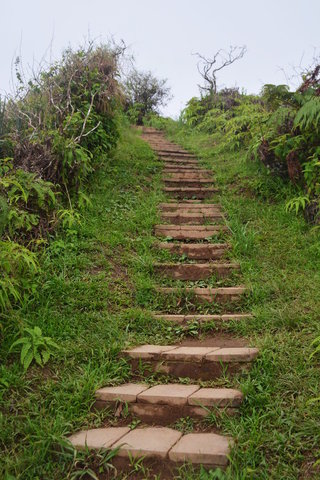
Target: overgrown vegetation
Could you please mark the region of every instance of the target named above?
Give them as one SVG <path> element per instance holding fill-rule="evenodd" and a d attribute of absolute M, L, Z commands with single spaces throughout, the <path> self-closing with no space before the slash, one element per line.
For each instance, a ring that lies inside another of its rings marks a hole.
<path fill-rule="evenodd" d="M 85 193 L 88 178 L 107 158 L 117 142 L 119 131 L 117 118 L 122 94 L 118 80 L 120 59 L 124 47 L 90 45 L 76 51 L 66 50 L 60 61 L 42 69 L 30 79 L 26 80 L 19 59 L 15 63 L 18 84 L 15 96 L 0 102 L 0 234 L 2 238 L 0 245 L 1 272 L 0 277 L 0 314 L 5 327 L 0 333 L 5 336 L 6 328 L 10 328 L 12 308 L 30 301 L 35 297 L 37 290 L 35 278 L 40 268 L 36 257 L 40 245 L 46 243 L 50 236 L 54 236 L 60 225 L 71 232 L 80 217 L 79 209 L 88 205 L 88 199 Z"/>
<path fill-rule="evenodd" d="M 176 260 L 171 254 L 156 251 L 151 229 L 158 220 L 157 206 L 162 199 L 159 164 L 150 149 L 128 126 L 118 110 L 123 94 L 118 81 L 118 64 L 123 48 L 90 47 L 76 52 L 67 51 L 62 60 L 26 84 L 17 63 L 17 73 L 20 83 L 17 98 L 0 102 L 0 276 L 1 341 L 0 356 L 0 476 L 6 480 L 100 478 L 127 478 L 114 471 L 110 463 L 115 452 L 74 452 L 64 438 L 78 429 L 120 424 L 109 411 L 96 412 L 91 409 L 96 388 L 132 380 L 129 365 L 118 356 L 121 349 L 137 343 L 174 343 L 185 336 L 201 336 L 208 332 L 195 321 L 185 328 L 152 319 L 151 312 L 165 306 L 153 288 L 160 280 L 153 271 L 154 262 Z M 239 309 L 254 312 L 254 318 L 222 325 L 223 333 L 242 337 L 262 351 L 252 369 L 231 379 L 226 376 L 205 385 L 241 388 L 246 398 L 237 416 L 210 414 L 205 424 L 237 439 L 227 471 L 194 471 L 190 465 L 179 469 L 176 479 L 231 480 L 283 478 L 293 480 L 318 477 L 320 457 L 319 344 L 320 266 L 319 229 L 309 227 L 298 212 L 303 207 L 309 220 L 317 222 L 319 199 L 319 68 L 304 77 L 302 86 L 294 93 L 285 86 L 266 85 L 260 96 L 245 95 L 236 89 L 224 89 L 190 101 L 179 122 L 154 117 L 154 125 L 164 129 L 171 138 L 197 154 L 208 168 L 214 170 L 232 233 L 230 259 L 240 261 L 242 280 L 251 292 Z M 136 121 L 144 114 L 139 101 L 132 97 L 126 103 L 130 118 Z M 193 308 L 190 302 L 183 306 L 182 297 L 166 298 L 166 311 Z M 132 476 L 153 478 L 141 461 L 132 464 Z M 151 384 L 171 380 L 142 371 L 140 379 Z M 171 426 L 190 432 L 196 425 L 183 418 Z M 139 424 L 133 417 L 131 428 Z M 218 328 L 211 323 L 206 330 Z"/>
<path fill-rule="evenodd" d="M 161 106 L 165 106 L 170 98 L 170 87 L 168 87 L 166 79 L 158 79 L 150 72 L 140 72 L 134 69 L 125 79 L 124 86 L 126 97 L 126 108 L 127 114 L 133 124 L 141 125 L 153 114 L 159 113 L 159 109 Z"/>
<path fill-rule="evenodd" d="M 287 210 L 304 210 L 307 219 L 315 223 L 319 222 L 320 178 L 320 66 L 316 67 L 303 77 L 303 82 L 296 92 L 291 92 L 286 85 L 265 85 L 260 96 L 249 95 L 239 92 L 238 88 L 225 88 L 219 91 L 211 88 L 210 92 L 200 98 L 191 98 L 182 114 L 181 121 L 185 126 L 210 135 L 213 142 L 219 139 L 220 148 L 229 148 L 232 152 L 246 147 L 249 159 L 259 159 L 273 176 L 281 178 L 285 182 L 290 181 L 293 186 L 292 197 L 287 202 Z"/>
<path fill-rule="evenodd" d="M 261 354 L 247 375 L 231 382 L 227 386 L 240 386 L 246 397 L 238 417 L 225 418 L 218 424 L 222 431 L 237 439 L 231 459 L 231 464 L 225 473 L 200 475 L 192 469 L 186 469 L 180 478 L 189 479 L 195 478 L 232 480 L 307 479 L 319 478 L 320 406 L 319 395 L 320 387 L 318 371 L 319 358 L 319 337 L 320 296 L 318 287 L 320 280 L 320 245 L 319 230 L 307 224 L 303 216 L 285 210 L 285 205 L 296 193 L 297 186 L 275 174 L 268 174 L 268 170 L 259 159 L 248 156 L 248 146 L 251 142 L 252 130 L 245 131 L 245 140 L 236 146 L 232 145 L 232 137 L 226 138 L 226 128 L 204 130 L 204 120 L 197 123 L 195 114 L 191 125 L 185 118 L 179 122 L 158 118 L 153 120 L 153 125 L 164 130 L 171 140 L 196 153 L 204 167 L 213 171 L 216 183 L 221 191 L 219 202 L 223 205 L 226 211 L 231 232 L 232 253 L 230 258 L 240 262 L 242 281 L 251 291 L 244 309 L 254 314 L 254 318 L 225 327 L 236 336 L 247 338 L 251 345 L 260 347 Z M 232 107 L 233 111 L 248 108 L 245 99 L 240 98 L 241 105 Z M 220 98 L 224 103 L 233 101 L 228 91 L 224 98 L 222 92 Z M 266 109 L 254 99 L 249 108 Z M 204 101 L 191 101 L 194 107 L 200 108 L 204 105 Z M 215 117 L 217 122 L 227 112 L 222 112 Z M 200 113 L 203 118 L 207 115 Z"/>

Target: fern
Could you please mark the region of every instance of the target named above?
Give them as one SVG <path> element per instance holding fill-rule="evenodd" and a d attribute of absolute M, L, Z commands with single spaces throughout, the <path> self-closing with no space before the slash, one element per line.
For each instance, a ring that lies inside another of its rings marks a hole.
<path fill-rule="evenodd" d="M 299 128 L 303 130 L 312 129 L 318 129 L 320 125 L 320 97 L 314 96 L 307 101 L 298 111 L 294 120 L 294 126 Z"/>
<path fill-rule="evenodd" d="M 285 207 L 287 212 L 291 212 L 293 209 L 297 215 L 301 208 L 303 211 L 306 207 L 306 205 L 310 203 L 310 200 L 308 196 L 300 196 L 295 198 L 291 199 L 286 203 L 286 207 Z"/>

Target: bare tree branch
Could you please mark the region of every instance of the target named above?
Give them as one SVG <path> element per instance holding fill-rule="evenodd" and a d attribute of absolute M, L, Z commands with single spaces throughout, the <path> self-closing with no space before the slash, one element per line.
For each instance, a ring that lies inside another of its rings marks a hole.
<path fill-rule="evenodd" d="M 204 81 L 204 85 L 199 87 L 201 91 L 205 91 L 209 94 L 217 94 L 217 73 L 226 67 L 232 64 L 243 57 L 247 51 L 246 46 L 230 46 L 229 50 L 227 51 L 220 49 L 214 54 L 212 58 L 208 58 L 198 52 L 194 54 L 199 60 L 197 64 L 197 68 L 199 73 Z"/>

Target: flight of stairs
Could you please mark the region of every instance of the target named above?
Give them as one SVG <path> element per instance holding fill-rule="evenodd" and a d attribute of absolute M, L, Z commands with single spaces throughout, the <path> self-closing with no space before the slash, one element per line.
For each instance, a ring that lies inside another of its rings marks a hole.
<path fill-rule="evenodd" d="M 174 345 L 143 345 L 123 351 L 122 355 L 131 365 L 133 378 L 140 378 L 138 381 L 116 386 L 106 386 L 96 391 L 96 408 L 109 408 L 120 418 L 123 411 L 139 419 L 143 423 L 132 430 L 128 425 L 85 430 L 72 435 L 69 439 L 76 448 L 105 449 L 117 449 L 117 457 L 126 460 L 142 456 L 146 459 L 164 460 L 173 467 L 185 462 L 208 467 L 226 467 L 234 440 L 214 430 L 197 431 L 184 434 L 171 426 L 180 419 L 204 419 L 213 409 L 216 414 L 235 414 L 244 397 L 238 389 L 202 386 L 204 382 L 210 382 L 249 368 L 259 351 L 237 340 L 212 335 L 204 342 L 195 340 Z M 246 292 L 244 285 L 220 286 L 202 284 L 213 278 L 220 282 L 239 274 L 239 265 L 226 259 L 231 246 L 227 240 L 229 231 L 225 223 L 225 213 L 219 204 L 209 200 L 219 192 L 212 178 L 212 171 L 200 167 L 197 157 L 165 139 L 162 133 L 151 128 L 144 128 L 143 137 L 151 146 L 163 162 L 163 181 L 168 200 L 159 205 L 162 223 L 154 227 L 154 234 L 158 239 L 154 247 L 173 256 L 174 260 L 155 263 L 154 270 L 160 281 L 157 294 L 165 297 L 170 295 L 176 302 L 178 310 L 154 312 L 152 319 L 156 322 L 162 319 L 185 328 L 194 321 L 200 326 L 211 324 L 217 326 L 250 318 L 251 314 L 240 312 L 237 308 Z M 167 377 L 166 381 L 150 385 L 140 381 L 143 370 Z M 182 295 L 192 299 L 195 307 L 194 312 L 182 313 L 180 309 Z M 208 310 L 204 313 L 196 309 L 203 304 Z M 161 280 L 172 282 L 168 285 L 162 285 Z"/>

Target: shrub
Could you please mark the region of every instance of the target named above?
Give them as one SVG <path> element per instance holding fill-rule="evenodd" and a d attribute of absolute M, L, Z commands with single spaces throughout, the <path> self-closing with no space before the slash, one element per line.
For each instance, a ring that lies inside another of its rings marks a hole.
<path fill-rule="evenodd" d="M 124 83 L 126 98 L 126 107 L 130 120 L 137 125 L 142 125 L 144 120 L 148 118 L 151 114 L 158 113 L 160 107 L 165 105 L 170 97 L 170 89 L 167 85 L 167 79 L 158 79 L 150 72 L 138 72 L 137 70 L 133 70 L 128 76 Z"/>

